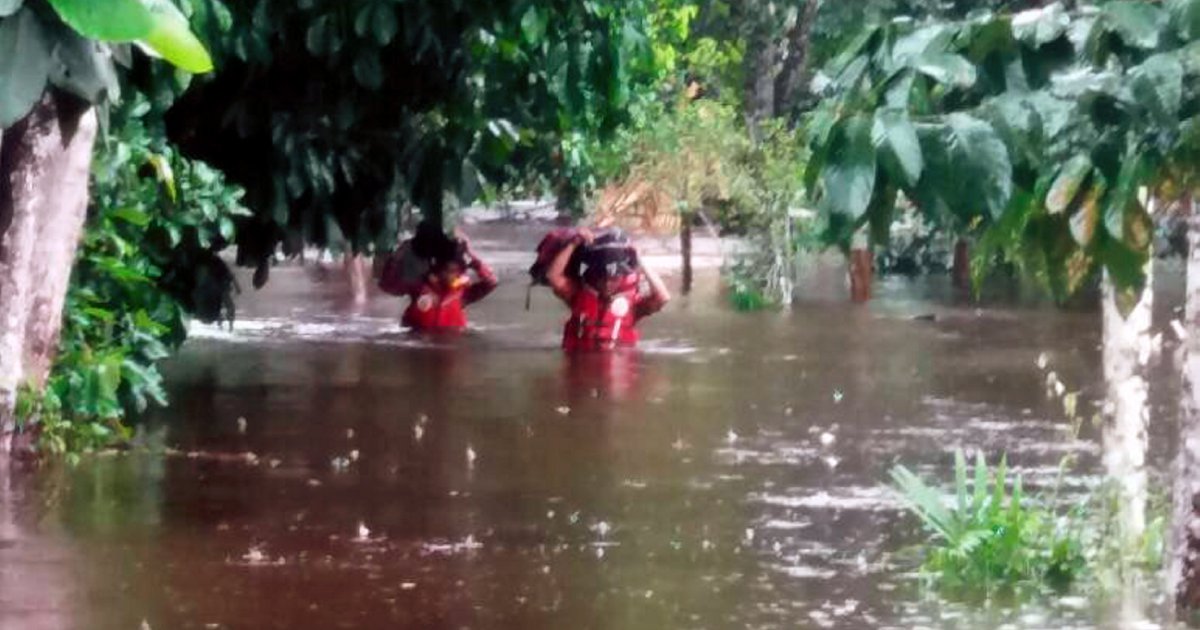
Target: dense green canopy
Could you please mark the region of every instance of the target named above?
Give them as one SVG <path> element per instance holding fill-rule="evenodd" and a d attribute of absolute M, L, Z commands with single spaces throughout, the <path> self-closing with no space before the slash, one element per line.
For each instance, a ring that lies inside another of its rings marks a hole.
<path fill-rule="evenodd" d="M 214 49 L 218 71 L 213 79 L 192 86 L 168 116 L 170 135 L 188 153 L 209 162 L 245 188 L 254 216 L 238 226 L 240 262 L 258 265 L 265 281 L 266 262 L 281 243 L 292 254 L 305 243 L 334 246 L 344 241 L 360 251 L 394 238 L 399 205 L 409 201 L 429 217 L 440 221 L 447 199 L 462 204 L 474 200 L 482 185 L 544 174 L 569 198 L 587 173 L 586 139 L 605 134 L 621 121 L 633 90 L 653 76 L 646 33 L 647 8 L 642 0 L 618 3 L 526 0 L 427 2 L 392 0 L 267 0 L 223 3 L 217 0 L 190 0 L 194 23 Z"/>
<path fill-rule="evenodd" d="M 1200 2 L 1175 0 L 1163 4 L 1134 0 L 1120 0 L 1068 12 L 1060 3 L 1015 14 L 976 13 L 962 20 L 896 21 L 867 29 L 826 68 L 828 96 L 808 120 L 814 153 L 807 179 L 828 213 L 842 227 L 837 238 L 868 222 L 885 239 L 899 190 L 935 222 L 984 231 L 975 267 L 982 270 L 999 251 L 1040 277 L 1061 297 L 1076 291 L 1098 268 L 1106 268 L 1120 287 L 1137 290 L 1142 284 L 1151 244 L 1152 219 L 1138 189 L 1190 178 L 1196 161 L 1181 158 L 1195 147 L 1200 99 L 1193 86 L 1200 72 L 1195 41 L 1200 34 Z"/>

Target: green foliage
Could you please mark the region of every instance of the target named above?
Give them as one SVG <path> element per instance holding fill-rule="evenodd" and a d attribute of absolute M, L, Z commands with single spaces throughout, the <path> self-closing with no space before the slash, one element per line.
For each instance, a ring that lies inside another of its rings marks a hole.
<path fill-rule="evenodd" d="M 1069 512 L 1060 516 L 1051 508 L 1024 497 L 1019 475 L 1010 483 L 1004 458 L 994 470 L 990 470 L 981 453 L 977 457 L 973 471 L 973 482 L 968 482 L 969 469 L 960 450 L 955 457 L 955 480 L 953 501 L 947 506 L 940 491 L 927 485 L 904 466 L 896 466 L 891 472 L 893 482 L 910 510 L 918 516 L 932 537 L 922 568 L 925 577 L 952 591 L 976 589 L 986 592 L 1023 586 L 1066 586 L 1078 578 L 1085 565 L 1085 557 L 1079 532 L 1078 515 Z"/>
<path fill-rule="evenodd" d="M 186 19 L 169 0 L 10 0 L 0 3 L 0 128 L 8 127 L 25 115 L 49 85 L 67 91 L 93 104 L 115 102 L 121 94 L 113 59 L 123 59 L 127 65 L 130 57 L 129 43 L 137 43 L 186 71 L 200 73 L 213 69 L 208 53 L 189 28 Z"/>
<path fill-rule="evenodd" d="M 394 243 L 400 206 L 409 201 L 430 219 L 441 220 L 443 209 L 472 203 L 484 189 L 541 179 L 568 206 L 578 203 L 593 180 L 591 148 L 624 122 L 628 108 L 658 77 L 648 39 L 649 0 L 617 3 L 523 0 L 447 2 L 392 2 L 373 0 L 257 0 L 250 2 L 189 0 L 194 25 L 211 41 L 220 71 L 209 81 L 198 82 L 170 112 L 170 134 L 189 154 L 214 165 L 247 190 L 247 205 L 255 212 L 238 229 L 239 262 L 260 267 L 257 279 L 265 281 L 272 255 L 282 246 L 285 253 L 297 253 L 305 243 L 334 246 L 345 243 L 360 251 Z"/>
<path fill-rule="evenodd" d="M 915 203 L 930 222 L 954 233 L 976 232 L 980 238 L 973 265 L 977 282 L 999 258 L 1042 280 L 1060 298 L 1068 297 L 1105 268 L 1123 292 L 1136 292 L 1143 285 L 1154 220 L 1146 201 L 1165 187 L 1180 188 L 1195 180 L 1195 140 L 1188 122 L 1200 115 L 1200 95 L 1191 87 L 1200 71 L 1190 39 L 1197 2 L 1181 0 L 1166 5 L 1138 0 L 1105 3 L 1101 9 L 1068 11 L 1059 2 L 1013 15 L 982 12 L 960 19 L 901 20 L 868 28 L 825 67 L 826 99 L 806 120 L 813 154 L 807 179 L 822 208 L 850 223 L 839 238 L 868 223 L 884 234 L 894 212 L 874 191 L 871 202 L 863 202 L 866 191 L 900 190 Z M 870 155 L 848 139 L 868 119 L 875 119 Z M 920 146 L 915 149 L 902 126 L 907 119 L 915 127 Z"/>
<path fill-rule="evenodd" d="M 1002 592 L 1039 592 L 1062 589 L 1079 584 L 1089 588 L 1109 589 L 1128 577 L 1128 571 L 1152 570 L 1161 563 L 1164 523 L 1159 505 L 1143 537 L 1128 547 L 1116 532 L 1116 493 L 1107 488 L 1096 489 L 1083 500 L 1061 508 L 1057 503 L 1056 489 L 1049 497 L 1026 495 L 1020 476 L 1012 477 L 1003 458 L 991 468 L 980 453 L 971 467 L 961 451 L 955 452 L 955 480 L 950 497 L 926 483 L 902 465 L 892 468 L 890 475 L 895 488 L 908 509 L 919 518 L 929 537 L 923 546 L 921 572 L 927 583 L 959 596 L 989 595 Z"/>
<path fill-rule="evenodd" d="M 156 116 L 144 99 L 136 98 L 122 111 L 113 133 L 97 148 L 92 171 L 92 204 L 68 293 L 59 352 L 43 392 L 25 391 L 19 415 L 27 429 L 36 431 L 45 450 L 57 453 L 77 453 L 127 439 L 128 433 L 122 422 L 128 411 L 142 412 L 151 404 L 166 405 L 166 394 L 156 365 L 184 341 L 188 317 L 193 314 L 204 319 L 232 318 L 233 276 L 216 253 L 234 238 L 234 218 L 248 214 L 240 205 L 241 192 L 226 185 L 219 173 L 202 164 L 186 160 L 165 144 L 152 123 Z"/>

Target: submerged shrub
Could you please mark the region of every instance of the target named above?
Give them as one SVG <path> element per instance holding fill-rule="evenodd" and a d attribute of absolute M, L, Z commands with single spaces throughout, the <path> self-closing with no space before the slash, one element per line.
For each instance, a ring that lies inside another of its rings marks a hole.
<path fill-rule="evenodd" d="M 892 480 L 909 509 L 919 517 L 931 535 L 927 542 L 921 572 L 929 580 L 949 589 L 991 589 L 1024 585 L 1066 586 L 1077 578 L 1085 565 L 1078 515 L 1072 511 L 1059 514 L 1045 504 L 1024 496 L 1020 475 L 1013 478 L 1010 485 L 1006 461 L 1002 458 L 994 470 L 990 469 L 982 454 L 977 455 L 973 472 L 973 482 L 968 481 L 969 471 L 964 455 L 956 452 L 954 498 L 947 503 L 940 491 L 928 485 L 902 465 L 891 470 Z"/>
<path fill-rule="evenodd" d="M 1055 497 L 1028 496 L 1023 490 L 1021 476 L 1010 476 L 1005 458 L 992 468 L 979 453 L 972 468 L 961 451 L 955 455 L 955 481 L 952 496 L 948 497 L 940 490 L 928 485 L 903 465 L 892 468 L 891 481 L 909 510 L 920 518 L 929 537 L 922 546 L 923 558 L 919 571 L 926 583 L 956 594 L 990 594 L 1004 592 L 1059 590 L 1085 582 L 1084 586 L 1105 590 L 1122 582 L 1129 572 L 1156 570 L 1161 560 L 1164 519 L 1161 515 L 1149 518 L 1145 534 L 1135 544 L 1125 545 L 1115 531 L 1115 492 L 1106 485 L 1092 490 L 1083 500 L 1072 501 L 1069 507 L 1058 507 Z M 1152 505 L 1151 514 L 1161 512 L 1161 506 Z"/>

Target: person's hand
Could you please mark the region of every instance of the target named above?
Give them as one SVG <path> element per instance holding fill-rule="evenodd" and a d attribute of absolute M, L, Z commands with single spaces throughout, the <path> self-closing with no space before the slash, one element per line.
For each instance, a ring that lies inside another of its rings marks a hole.
<path fill-rule="evenodd" d="M 590 245 L 596 239 L 594 234 L 589 228 L 580 228 L 577 232 L 576 237 L 579 245 Z"/>

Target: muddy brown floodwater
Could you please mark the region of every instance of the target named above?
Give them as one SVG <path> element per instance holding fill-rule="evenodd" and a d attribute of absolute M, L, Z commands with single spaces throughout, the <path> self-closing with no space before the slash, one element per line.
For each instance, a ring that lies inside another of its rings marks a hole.
<path fill-rule="evenodd" d="M 476 328 L 462 338 L 429 342 L 407 338 L 397 327 L 398 302 L 378 295 L 359 313 L 343 307 L 342 286 L 306 269 L 280 268 L 265 291 L 246 295 L 233 331 L 201 328 L 168 368 L 173 404 L 143 425 L 140 438 L 161 452 L 90 458 L 76 468 L 19 469 L 0 479 L 0 629 L 361 628 L 711 628 L 1114 627 L 1103 605 L 1076 599 L 1012 609 L 948 603 L 920 594 L 903 551 L 919 534 L 883 482 L 895 461 L 946 480 L 955 447 L 1007 454 L 1029 483 L 1051 484 L 1060 458 L 1074 452 L 1081 462 L 1065 482 L 1068 494 L 1096 481 L 1099 448 L 1092 430 L 1075 439 L 1057 404 L 1047 401 L 1036 357 L 1046 351 L 1056 371 L 1089 402 L 1099 396 L 1099 315 L 1088 309 L 1063 311 L 1008 296 L 988 298 L 981 310 L 954 297 L 947 278 L 882 281 L 877 300 L 863 308 L 820 296 L 805 296 L 791 312 L 736 313 L 725 307 L 713 271 L 702 276 L 698 291 L 647 322 L 641 352 L 571 361 L 556 350 L 561 310 L 542 289 L 527 313 L 520 257 L 514 256 L 497 295 L 472 311 Z M 1168 431 L 1157 428 L 1153 458 L 1161 468 L 1170 451 Z M 1163 385 L 1155 399 L 1168 401 L 1173 388 Z"/>

